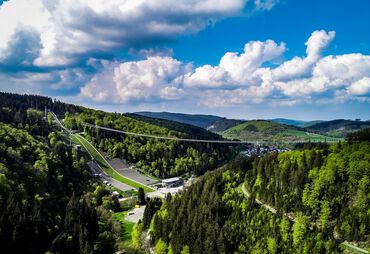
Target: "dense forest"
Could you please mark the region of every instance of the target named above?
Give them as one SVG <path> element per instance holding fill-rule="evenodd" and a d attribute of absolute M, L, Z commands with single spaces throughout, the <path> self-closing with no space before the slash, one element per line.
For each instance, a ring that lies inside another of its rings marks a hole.
<path fill-rule="evenodd" d="M 85 137 L 89 140 L 97 147 L 112 157 L 119 157 L 136 164 L 137 167 L 155 176 L 163 178 L 171 176 L 177 176 L 186 173 L 191 173 L 199 175 L 207 171 L 217 167 L 232 157 L 234 153 L 227 144 L 220 144 L 180 142 L 171 140 L 150 139 L 86 127 L 82 123 L 89 123 L 130 132 L 156 135 L 160 136 L 203 139 L 206 138 L 217 139 L 222 137 L 204 130 L 200 131 L 198 127 L 192 127 L 185 131 L 181 124 L 163 120 L 159 120 L 135 116 L 136 119 L 121 114 L 92 110 L 86 110 L 73 116 L 67 113 L 65 117 L 65 123 L 68 128 L 76 128 L 84 132 Z M 161 127 L 162 122 L 167 128 Z"/>
<path fill-rule="evenodd" d="M 48 251 L 52 253 L 113 253 L 123 248 L 122 243 L 123 227 L 114 219 L 111 211 L 121 211 L 117 198 L 112 197 L 112 191 L 101 185 L 91 174 L 87 167 L 84 155 L 66 144 L 65 138 L 51 122 L 43 118 L 44 114 L 43 109 L 45 105 L 52 108 L 61 114 L 79 111 L 83 108 L 57 102 L 44 97 L 36 96 L 24 96 L 8 94 L 0 94 L 0 156 L 0 241 L 2 253 L 44 253 Z"/>
<path fill-rule="evenodd" d="M 84 132 L 86 138 L 97 147 L 112 157 L 119 157 L 135 164 L 139 168 L 155 176 L 164 178 L 171 176 L 177 176 L 186 173 L 202 174 L 206 171 L 217 167 L 235 155 L 228 145 L 222 144 L 190 143 L 167 140 L 155 140 L 109 132 L 85 127 L 82 123 L 90 123 L 126 131 L 172 137 L 203 139 L 221 139 L 220 136 L 200 128 L 167 120 L 155 119 L 132 114 L 109 113 L 64 103 L 45 97 L 33 95 L 23 95 L 0 93 L 0 122 L 27 125 L 29 114 L 34 114 L 36 118 L 42 117 L 45 108 L 52 111 L 61 118 L 65 118 L 64 123 L 69 129 L 77 129 Z M 34 128 L 42 128 L 43 121 Z"/>
<path fill-rule="evenodd" d="M 279 154 L 273 153 L 254 159 L 239 159 L 216 171 L 205 174 L 199 181 L 188 188 L 181 196 L 167 199 L 161 208 L 154 216 L 151 222 L 150 229 L 156 247 L 169 253 L 332 253 L 343 252 L 339 244 L 346 241 L 370 247 L 369 235 L 370 231 L 370 142 L 358 142 L 351 144 L 338 144 L 330 146 L 308 146 L 299 151 L 290 151 Z M 364 136 L 360 134 L 357 140 Z"/>
<path fill-rule="evenodd" d="M 71 104 L 67 104 L 47 97 L 35 95 L 23 95 L 8 93 L 0 92 L 0 122 L 9 122 L 13 120 L 23 123 L 26 119 L 26 114 L 27 109 L 35 109 L 44 112 L 45 108 L 51 110 L 58 115 L 64 115 L 65 112 L 69 112 L 72 114 L 82 111 L 85 108 Z"/>

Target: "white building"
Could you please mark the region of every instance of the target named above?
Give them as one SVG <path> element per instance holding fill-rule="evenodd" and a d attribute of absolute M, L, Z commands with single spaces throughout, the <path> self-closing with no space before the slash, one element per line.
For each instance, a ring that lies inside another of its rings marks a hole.
<path fill-rule="evenodd" d="M 167 188 L 176 187 L 182 184 L 183 182 L 183 180 L 182 179 L 178 177 L 173 177 L 175 178 L 171 178 L 162 180 L 162 185 Z"/>

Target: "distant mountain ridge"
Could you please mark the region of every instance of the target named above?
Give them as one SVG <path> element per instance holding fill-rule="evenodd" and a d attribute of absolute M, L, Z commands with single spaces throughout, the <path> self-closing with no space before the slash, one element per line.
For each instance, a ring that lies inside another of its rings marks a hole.
<path fill-rule="evenodd" d="M 306 121 L 284 118 L 276 118 L 268 120 L 248 120 L 230 119 L 223 117 L 213 115 L 191 114 L 163 112 L 137 112 L 135 114 L 153 118 L 162 119 L 196 126 L 221 135 L 226 138 L 245 139 L 253 140 L 258 138 L 268 140 L 278 140 L 317 139 L 324 140 L 328 138 L 345 138 L 348 134 L 366 127 L 370 127 L 370 121 L 350 120 L 340 119 L 327 121 L 323 120 Z"/>
<path fill-rule="evenodd" d="M 370 127 L 370 121 L 351 120 L 341 119 L 337 119 L 335 120 L 327 121 L 318 123 L 311 126 L 309 126 L 309 129 L 327 133 L 333 136 L 341 137 L 345 137 L 346 135 L 355 131 L 357 131 L 367 127 Z"/>
<path fill-rule="evenodd" d="M 162 119 L 188 124 L 206 129 L 214 123 L 224 118 L 221 117 L 212 115 L 192 114 L 177 113 L 163 112 L 149 112 L 145 111 L 143 112 L 135 112 L 135 114 L 153 118 L 157 118 Z"/>
<path fill-rule="evenodd" d="M 272 119 L 268 120 L 270 121 L 283 124 L 299 127 L 301 127 L 305 128 L 325 121 L 321 120 L 305 121 L 291 119 L 281 118 L 274 118 L 276 119 Z"/>

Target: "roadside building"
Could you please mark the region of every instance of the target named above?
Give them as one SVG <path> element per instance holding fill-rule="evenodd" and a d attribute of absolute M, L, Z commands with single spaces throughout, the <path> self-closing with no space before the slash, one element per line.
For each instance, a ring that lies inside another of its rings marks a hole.
<path fill-rule="evenodd" d="M 162 180 L 162 185 L 167 188 L 175 187 L 180 186 L 183 182 L 183 180 L 182 179 L 178 177 L 173 177 L 175 178 L 171 178 Z"/>

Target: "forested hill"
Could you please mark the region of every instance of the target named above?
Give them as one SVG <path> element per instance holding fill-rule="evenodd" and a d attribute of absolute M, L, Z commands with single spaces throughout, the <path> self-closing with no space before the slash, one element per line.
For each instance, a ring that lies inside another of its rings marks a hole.
<path fill-rule="evenodd" d="M 65 123 L 68 128 L 84 131 L 85 136 L 98 148 L 113 157 L 119 157 L 137 165 L 141 169 L 153 175 L 160 177 L 176 176 L 186 173 L 202 174 L 219 166 L 234 155 L 228 145 L 220 144 L 192 143 L 153 139 L 132 136 L 84 127 L 82 123 L 90 123 L 131 132 L 163 136 L 202 139 L 221 139 L 218 135 L 196 127 L 189 128 L 189 125 L 184 125 L 167 121 L 159 121 L 146 118 L 142 118 L 116 113 L 109 113 L 60 102 L 47 97 L 28 95 L 21 95 L 5 93 L 0 93 L 0 121 L 7 123 L 20 123 L 25 125 L 31 116 L 36 121 L 42 118 L 45 106 L 54 112 L 61 118 L 65 118 Z M 40 129 L 44 121 L 34 127 Z"/>
<path fill-rule="evenodd" d="M 291 119 L 280 118 L 276 118 L 274 119 L 270 119 L 270 121 L 283 124 L 288 125 L 305 128 L 309 128 L 308 127 L 325 121 L 320 120 L 307 121 L 303 121 Z"/>
<path fill-rule="evenodd" d="M 128 113 L 127 112 L 126 116 L 141 121 L 161 127 L 167 128 L 167 129 L 186 134 L 189 138 L 190 137 L 197 139 L 208 139 L 219 140 L 223 138 L 219 135 L 196 126 L 184 123 L 181 123 L 174 121 L 163 119 L 157 118 L 147 117 L 143 115 Z"/>
<path fill-rule="evenodd" d="M 9 117 L 9 124 L 0 123 L 0 237 L 1 253 L 45 253 L 49 251 L 53 253 L 114 253 L 121 241 L 120 237 L 122 230 L 119 224 L 113 219 L 109 210 L 119 207 L 118 200 L 113 200 L 109 191 L 100 186 L 92 177 L 83 156 L 67 145 L 58 131 L 58 127 L 42 120 L 42 112 L 32 109 L 27 109 L 24 122 L 18 121 L 16 116 Z"/>
<path fill-rule="evenodd" d="M 256 141 L 291 142 L 305 140 L 325 141 L 325 139 L 330 139 L 331 137 L 324 135 L 318 134 L 306 129 L 294 126 L 287 125 L 275 122 L 264 120 L 250 120 L 252 121 L 247 121 L 224 131 L 222 134 L 225 138 L 230 138 L 235 139 Z"/>
<path fill-rule="evenodd" d="M 212 115 L 186 114 L 179 113 L 161 112 L 138 112 L 134 113 L 137 114 L 149 117 L 162 119 L 184 123 L 203 128 L 205 129 L 217 121 L 222 119 L 221 117 Z"/>
<path fill-rule="evenodd" d="M 150 228 L 157 248 L 170 250 L 174 253 L 331 253 L 342 253 L 341 243 L 347 241 L 370 251 L 370 194 L 370 142 L 361 142 L 352 144 L 338 144 L 328 147 L 324 146 L 279 154 L 274 153 L 255 159 L 252 163 L 241 159 L 215 172 L 208 173 L 179 197 L 169 199 L 154 216 Z"/>
<path fill-rule="evenodd" d="M 222 118 L 211 125 L 207 127 L 207 130 L 217 133 L 221 133 L 227 130 L 244 122 L 246 121 L 233 119 Z"/>
<path fill-rule="evenodd" d="M 63 115 L 67 112 L 73 113 L 80 112 L 85 109 L 83 107 L 65 103 L 55 100 L 51 98 L 37 95 L 24 95 L 9 93 L 0 92 L 0 112 L 3 117 L 7 117 L 9 115 L 13 115 L 17 114 L 19 118 L 25 118 L 26 110 L 29 108 L 38 109 L 36 110 L 44 111 L 45 107 L 52 111 L 58 115 Z"/>
<path fill-rule="evenodd" d="M 180 124 L 166 121 L 162 122 L 167 128 L 158 126 L 161 122 L 155 120 L 134 118 L 119 114 L 93 110 L 85 110 L 74 117 L 67 115 L 65 119 L 65 124 L 70 128 L 76 128 L 84 132 L 84 135 L 97 147 L 112 157 L 120 157 L 132 163 L 135 163 L 137 167 L 149 173 L 162 178 L 173 176 L 177 176 L 186 173 L 194 173 L 198 175 L 202 174 L 219 166 L 232 157 L 233 153 L 229 146 L 225 144 L 196 143 L 157 139 L 145 138 L 89 128 L 85 127 L 82 123 L 89 123 L 109 127 L 114 129 L 138 133 L 170 137 L 175 137 L 203 139 L 209 138 L 216 139 L 217 135 L 204 130 L 201 132 L 196 131 L 195 127 L 185 132 L 177 132 L 187 127 Z"/>
<path fill-rule="evenodd" d="M 370 121 L 350 120 L 341 119 L 337 119 L 337 120 L 328 121 L 315 124 L 311 126 L 309 126 L 310 129 L 315 130 L 322 132 L 325 132 L 331 135 L 340 137 L 344 137 L 348 134 L 370 126 Z"/>

